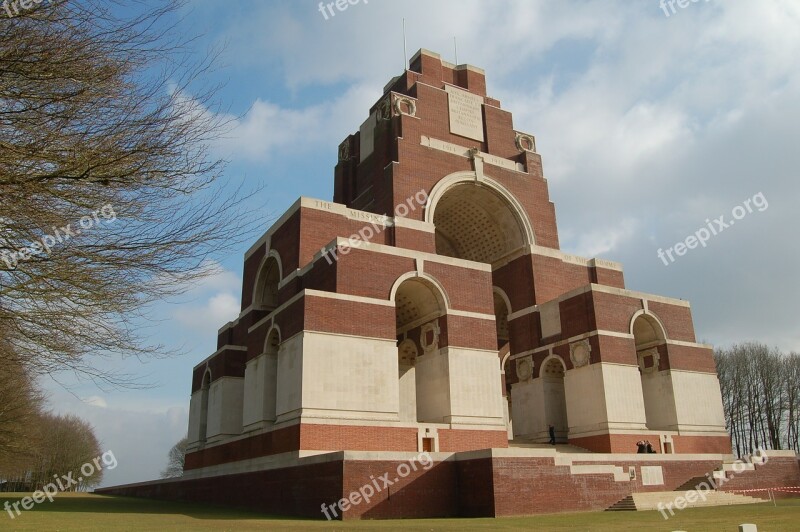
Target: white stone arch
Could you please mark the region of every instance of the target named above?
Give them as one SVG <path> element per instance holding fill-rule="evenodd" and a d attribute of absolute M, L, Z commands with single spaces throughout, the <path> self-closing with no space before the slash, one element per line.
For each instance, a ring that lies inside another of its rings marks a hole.
<path fill-rule="evenodd" d="M 643 316 L 656 322 L 660 328 L 660 338 L 665 341 L 668 340 L 666 328 L 660 318 L 656 314 L 651 311 L 647 310 L 640 310 L 634 313 L 629 323 L 629 332 L 632 337 L 634 336 L 634 326 L 636 321 L 639 317 Z"/>
<path fill-rule="evenodd" d="M 508 345 L 503 348 L 507 351 L 501 360 L 501 372 L 504 372 L 505 365 L 508 361 L 512 354 L 510 349 L 510 345 Z"/>
<path fill-rule="evenodd" d="M 448 295 L 442 284 L 434 277 L 428 274 L 415 271 L 411 271 L 404 274 L 397 278 L 390 291 L 389 301 L 396 303 L 396 299 L 397 291 L 404 282 L 411 279 L 420 279 L 431 283 L 436 289 L 435 294 L 444 311 L 448 311 L 451 307 Z"/>
<path fill-rule="evenodd" d="M 667 372 L 661 373 L 660 368 L 661 353 L 667 341 L 666 329 L 658 316 L 648 310 L 640 310 L 633 314 L 630 325 L 630 332 L 634 342 L 635 360 L 639 368 L 642 396 L 644 404 L 646 425 L 649 430 L 674 430 L 677 420 L 675 401 L 675 394 L 671 379 Z M 636 325 L 641 320 L 645 320 L 650 330 L 639 328 L 639 334 L 636 333 Z"/>
<path fill-rule="evenodd" d="M 565 361 L 561 356 L 550 353 L 539 366 L 539 376 L 537 380 L 541 383 L 543 396 L 543 404 L 545 425 L 544 429 L 549 430 L 549 425 L 554 426 L 556 441 L 564 442 L 568 437 L 569 429 L 567 401 L 565 385 L 565 380 L 567 368 Z M 559 376 L 548 376 L 544 372 L 552 362 L 557 362 L 564 372 Z"/>
<path fill-rule="evenodd" d="M 505 335 L 504 337 L 505 341 L 510 342 L 510 335 L 508 318 L 513 312 L 511 305 L 510 300 L 504 290 L 496 286 L 492 286 L 494 307 L 493 311 L 496 319 L 496 328 L 498 336 L 498 347 L 502 347 L 499 344 L 501 332 Z M 497 299 L 501 300 L 505 308 L 498 311 L 497 304 Z M 503 322 L 499 321 L 503 317 Z"/>
<path fill-rule="evenodd" d="M 198 440 L 203 444 L 207 439 L 208 433 L 209 403 L 210 389 L 213 378 L 211 371 L 207 364 L 201 380 L 200 415 L 199 424 L 199 436 Z"/>
<path fill-rule="evenodd" d="M 278 337 L 278 344 L 282 343 L 282 334 L 279 325 L 273 323 L 267 332 L 265 337 L 263 349 L 262 353 L 267 354 L 269 351 L 269 347 L 268 343 L 270 338 L 275 331 Z"/>
<path fill-rule="evenodd" d="M 562 357 L 556 354 L 550 354 L 545 358 L 539 366 L 540 370 L 540 378 L 541 376 L 541 370 L 546 367 L 549 362 L 555 359 L 560 363 L 565 373 L 566 373 L 567 369 L 566 363 Z"/>
<path fill-rule="evenodd" d="M 270 259 L 274 259 L 276 261 L 278 269 L 278 284 L 284 279 L 283 271 L 282 260 L 278 251 L 274 249 L 270 249 L 268 253 L 264 257 L 259 264 L 255 281 L 253 286 L 252 299 L 253 305 L 259 305 L 261 299 L 262 281 L 265 274 L 265 266 Z"/>
<path fill-rule="evenodd" d="M 428 197 L 425 207 L 425 223 L 434 224 L 434 216 L 437 206 L 448 190 L 456 186 L 470 183 L 488 188 L 506 202 L 517 219 L 526 245 L 535 245 L 535 236 L 531 222 L 524 208 L 514 195 L 500 183 L 487 176 L 480 176 L 474 171 L 462 171 L 448 175 L 435 184 Z"/>
<path fill-rule="evenodd" d="M 501 288 L 496 286 L 492 286 L 493 293 L 501 297 L 505 303 L 508 310 L 509 315 L 513 313 L 512 304 L 511 306 L 510 300 L 507 295 L 505 291 Z"/>
<path fill-rule="evenodd" d="M 447 378 L 442 372 L 438 357 L 441 349 L 439 319 L 446 314 L 450 306 L 446 292 L 440 282 L 432 276 L 417 272 L 409 272 L 398 277 L 390 292 L 390 300 L 394 303 L 396 324 L 396 338 L 404 338 L 398 345 L 398 419 L 403 422 L 442 422 L 449 413 L 449 404 L 441 400 L 437 389 Z M 409 347 L 409 343 L 413 345 L 415 354 L 413 363 L 403 363 L 404 354 L 403 349 Z M 413 338 L 408 335 L 413 330 Z M 421 349 L 417 349 L 416 341 Z"/>

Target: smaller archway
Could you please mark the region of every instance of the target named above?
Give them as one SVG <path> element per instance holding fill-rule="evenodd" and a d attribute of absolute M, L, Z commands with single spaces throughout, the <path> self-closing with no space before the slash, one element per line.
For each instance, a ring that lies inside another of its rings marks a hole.
<path fill-rule="evenodd" d="M 632 320 L 631 329 L 634 339 L 637 361 L 639 368 L 647 428 L 651 430 L 668 430 L 674 427 L 676 422 L 674 394 L 670 380 L 666 374 L 662 360 L 662 355 L 666 349 L 666 333 L 659 319 L 654 315 L 647 312 L 639 312 Z"/>
<path fill-rule="evenodd" d="M 277 252 L 273 250 L 266 258 L 259 271 L 256 282 L 253 303 L 259 310 L 264 310 L 270 312 L 274 310 L 278 307 L 278 294 L 279 286 L 282 276 L 282 269 Z"/>
<path fill-rule="evenodd" d="M 268 334 L 265 344 L 264 352 L 266 356 L 264 361 L 266 365 L 264 374 L 265 378 L 265 385 L 263 401 L 264 420 L 270 422 L 275 422 L 277 415 L 278 387 L 278 361 L 280 345 L 281 341 L 279 328 L 273 327 Z"/>
<path fill-rule="evenodd" d="M 199 441 L 202 443 L 206 442 L 208 429 L 209 401 L 210 389 L 212 377 L 210 369 L 206 369 L 202 380 L 201 391 L 200 423 L 199 428 Z"/>
<path fill-rule="evenodd" d="M 399 416 L 402 421 L 433 422 L 442 422 L 449 413 L 449 405 L 442 401 L 441 384 L 443 378 L 441 365 L 435 360 L 441 348 L 443 318 L 447 311 L 446 296 L 434 279 L 417 275 L 401 277 L 392 292 L 396 307 L 396 335 L 398 343 Z"/>
<path fill-rule="evenodd" d="M 494 306 L 494 310 L 496 325 L 497 344 L 498 350 L 502 348 L 509 343 L 510 339 L 509 326 L 508 317 L 510 313 L 510 305 L 507 297 L 501 289 L 494 287 L 493 292 Z"/>
<path fill-rule="evenodd" d="M 502 391 L 504 402 L 504 418 L 506 425 L 509 440 L 513 440 L 513 412 L 511 388 L 514 383 L 518 382 L 518 378 L 515 370 L 515 364 L 511 359 L 510 344 L 507 344 L 499 350 L 498 355 L 500 359 Z"/>
<path fill-rule="evenodd" d="M 569 429 L 567 414 L 567 407 L 564 380 L 566 372 L 566 366 L 563 360 L 557 355 L 551 355 L 544 360 L 540 369 L 539 377 L 542 381 L 545 412 L 545 420 L 548 426 L 552 425 L 555 429 L 556 441 L 563 442 L 567 440 Z"/>

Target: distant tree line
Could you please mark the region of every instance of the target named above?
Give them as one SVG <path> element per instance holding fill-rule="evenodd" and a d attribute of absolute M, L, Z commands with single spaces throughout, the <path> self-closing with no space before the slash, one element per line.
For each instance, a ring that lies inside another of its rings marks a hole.
<path fill-rule="evenodd" d="M 64 487 L 63 491 L 85 491 L 100 484 L 102 480 L 103 470 L 98 467 L 93 468 L 94 474 L 85 478 L 80 471 L 84 464 L 91 463 L 103 453 L 91 425 L 75 416 L 69 415 L 63 416 L 44 413 L 29 419 L 26 428 L 29 432 L 23 442 L 18 442 L 18 446 L 25 445 L 25 449 L 18 449 L 12 454 L 0 454 L 0 491 L 10 492 L 28 492 L 42 489 L 45 485 L 58 481 Z"/>
<path fill-rule="evenodd" d="M 787 354 L 759 343 L 745 343 L 735 345 L 728 349 L 717 349 L 714 354 L 721 387 L 727 427 L 732 439 L 734 452 L 740 456 L 760 447 L 767 449 L 800 451 L 800 354 L 794 352 Z"/>

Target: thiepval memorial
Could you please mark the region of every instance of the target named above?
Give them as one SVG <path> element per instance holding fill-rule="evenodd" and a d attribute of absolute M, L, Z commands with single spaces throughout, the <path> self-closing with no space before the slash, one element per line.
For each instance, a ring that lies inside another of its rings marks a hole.
<path fill-rule="evenodd" d="M 620 263 L 561 252 L 555 211 L 534 133 L 515 129 L 511 113 L 487 93 L 483 69 L 450 63 L 423 49 L 412 58 L 407 70 L 389 82 L 364 119 L 353 117 L 353 133 L 339 144 L 333 201 L 302 197 L 245 253 L 240 317 L 220 328 L 216 350 L 194 367 L 184 478 L 119 488 L 119 493 L 240 505 L 277 513 L 325 518 L 320 507 L 339 519 L 401 517 L 517 515 L 564 510 L 602 510 L 637 492 L 673 490 L 693 479 L 722 471 L 733 459 L 711 347 L 697 342 L 689 301 L 628 290 Z M 654 454 L 637 454 L 637 441 L 650 441 Z M 551 425 L 557 445 L 549 445 Z"/>

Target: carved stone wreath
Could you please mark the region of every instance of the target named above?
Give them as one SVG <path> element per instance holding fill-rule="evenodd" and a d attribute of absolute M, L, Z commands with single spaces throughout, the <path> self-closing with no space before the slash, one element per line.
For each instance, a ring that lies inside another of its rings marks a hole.
<path fill-rule="evenodd" d="M 439 344 L 440 328 L 437 322 L 433 322 L 423 325 L 421 329 L 420 344 L 422 346 L 424 354 L 428 354 L 438 350 Z"/>
<path fill-rule="evenodd" d="M 640 369 L 643 374 L 648 374 L 657 372 L 659 369 L 660 355 L 657 348 L 652 348 L 638 353 L 638 362 Z M 649 364 L 647 363 L 650 357 L 653 361 Z"/>
<path fill-rule="evenodd" d="M 521 151 L 535 153 L 536 148 L 535 143 L 535 139 L 530 135 L 525 134 L 521 133 L 517 133 L 515 141 L 517 148 Z"/>
<path fill-rule="evenodd" d="M 415 101 L 409 98 L 405 97 L 397 97 L 394 103 L 394 108 L 397 114 L 402 114 L 414 117 L 416 116 L 416 105 Z M 402 109 L 405 104 L 409 110 L 407 112 Z"/>
<path fill-rule="evenodd" d="M 348 161 L 351 157 L 350 148 L 350 144 L 349 140 L 348 140 L 339 145 L 338 157 L 339 161 Z"/>
<path fill-rule="evenodd" d="M 583 367 L 589 364 L 591 356 L 591 346 L 588 339 L 584 339 L 570 344 L 570 358 L 574 367 L 576 368 Z"/>
<path fill-rule="evenodd" d="M 533 362 L 531 357 L 525 357 L 516 360 L 516 371 L 519 381 L 529 381 L 533 374 Z"/>

